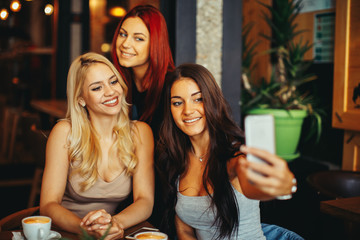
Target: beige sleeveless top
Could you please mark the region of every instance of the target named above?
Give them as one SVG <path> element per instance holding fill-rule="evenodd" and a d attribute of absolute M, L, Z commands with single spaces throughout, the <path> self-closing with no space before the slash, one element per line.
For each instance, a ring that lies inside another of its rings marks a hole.
<path fill-rule="evenodd" d="M 81 218 L 82 218 L 90 211 L 101 209 L 105 209 L 109 214 L 114 215 L 115 211 L 119 204 L 129 196 L 132 190 L 132 177 L 126 174 L 125 170 L 111 182 L 106 182 L 99 177 L 95 183 L 92 187 L 85 191 L 81 191 L 80 184 L 84 179 L 78 174 L 74 174 L 70 176 L 72 169 L 70 166 L 67 183 L 64 195 L 62 201 L 61 205 L 74 213 Z"/>

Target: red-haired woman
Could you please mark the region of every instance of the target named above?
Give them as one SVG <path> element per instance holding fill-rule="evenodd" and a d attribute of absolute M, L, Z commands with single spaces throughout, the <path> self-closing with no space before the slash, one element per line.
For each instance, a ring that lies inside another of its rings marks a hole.
<path fill-rule="evenodd" d="M 147 122 L 151 127 L 156 139 L 158 134 L 158 128 L 163 118 L 162 101 L 162 92 L 167 72 L 174 70 L 174 64 L 171 51 L 169 44 L 167 26 L 164 18 L 160 11 L 154 7 L 149 5 L 139 5 L 129 11 L 119 24 L 113 38 L 112 47 L 112 56 L 114 65 L 124 77 L 129 88 L 127 100 L 132 105 L 130 118 L 137 119 Z"/>
<path fill-rule="evenodd" d="M 163 120 L 163 88 L 167 73 L 173 71 L 175 68 L 169 43 L 167 26 L 164 18 L 160 11 L 154 7 L 149 5 L 139 5 L 129 11 L 119 24 L 114 35 L 112 46 L 112 56 L 114 65 L 122 75 L 128 86 L 127 102 L 131 104 L 130 118 L 147 122 L 153 130 L 153 134 L 156 142 L 158 136 L 160 125 Z M 150 222 L 157 226 L 161 220 L 163 207 L 160 188 L 158 181 L 156 179 L 155 204 Z"/>

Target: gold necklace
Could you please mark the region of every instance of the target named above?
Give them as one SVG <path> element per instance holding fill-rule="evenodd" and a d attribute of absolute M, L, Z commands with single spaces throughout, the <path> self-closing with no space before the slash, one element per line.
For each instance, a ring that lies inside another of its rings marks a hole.
<path fill-rule="evenodd" d="M 200 162 L 203 162 L 204 157 L 206 157 L 207 153 L 207 151 L 204 155 L 200 156 L 197 156 L 194 151 L 193 147 L 191 147 L 192 154 L 197 158 L 198 158 Z"/>

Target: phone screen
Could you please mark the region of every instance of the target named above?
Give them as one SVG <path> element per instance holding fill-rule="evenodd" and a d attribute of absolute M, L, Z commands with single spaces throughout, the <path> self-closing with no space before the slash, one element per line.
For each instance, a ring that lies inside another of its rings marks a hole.
<path fill-rule="evenodd" d="M 269 152 L 275 154 L 275 134 L 274 117 L 269 114 L 264 115 L 249 115 L 245 117 L 245 141 L 247 146 L 252 147 L 258 148 Z M 248 161 L 265 162 L 254 155 L 248 154 L 247 157 Z"/>

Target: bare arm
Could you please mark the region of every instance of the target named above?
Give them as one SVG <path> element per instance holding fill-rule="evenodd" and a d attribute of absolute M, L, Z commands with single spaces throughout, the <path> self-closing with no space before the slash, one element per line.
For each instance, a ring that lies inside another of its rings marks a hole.
<path fill-rule="evenodd" d="M 176 215 L 175 218 L 175 224 L 176 228 L 177 236 L 179 240 L 195 240 L 197 239 L 195 233 L 194 229 L 190 226 L 185 223 Z"/>
<path fill-rule="evenodd" d="M 105 240 L 116 239 L 123 237 L 124 229 L 135 225 L 145 220 L 150 217 L 152 211 L 154 200 L 154 162 L 153 158 L 154 150 L 154 143 L 151 128 L 146 123 L 137 121 L 133 129 L 133 138 L 135 145 L 135 153 L 138 159 L 138 163 L 133 176 L 133 197 L 134 201 L 132 204 L 116 215 L 112 216 L 102 209 L 89 212 L 82 220 L 81 225 L 86 227 L 87 231 L 91 231 L 100 236 L 104 234 L 107 228 L 112 224 L 108 234 Z"/>
<path fill-rule="evenodd" d="M 68 150 L 66 143 L 67 137 L 70 130 L 70 124 L 64 120 L 55 125 L 51 132 L 47 142 L 46 153 L 46 160 L 42 183 L 40 202 L 40 214 L 52 217 L 53 224 L 67 231 L 76 233 L 80 233 L 80 223 L 81 219 L 72 212 L 61 206 L 62 197 L 63 197 L 66 185 L 69 165 Z"/>
<path fill-rule="evenodd" d="M 154 161 L 153 157 L 154 153 L 154 143 L 152 131 L 150 127 L 146 123 L 137 121 L 135 124 L 134 140 L 136 147 L 135 153 L 138 158 L 138 163 L 133 178 L 133 196 L 134 202 L 128 207 L 118 214 L 113 216 L 113 220 L 119 222 L 124 229 L 132 226 L 146 220 L 151 215 L 154 202 Z"/>
<path fill-rule="evenodd" d="M 286 161 L 275 155 L 259 149 L 243 146 L 240 150 L 244 153 L 250 153 L 259 157 L 267 161 L 269 164 L 250 162 L 243 158 L 239 157 L 236 164 L 236 171 L 243 193 L 249 198 L 263 200 L 270 200 L 276 198 L 274 197 L 291 194 L 291 190 L 294 184 L 293 182 L 294 176 L 292 172 L 289 169 Z M 255 173 L 254 170 L 262 174 Z"/>

